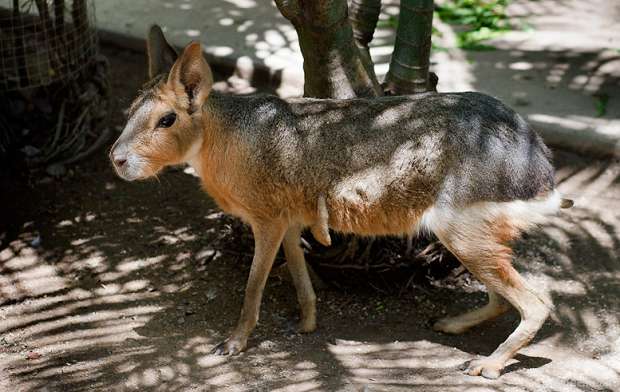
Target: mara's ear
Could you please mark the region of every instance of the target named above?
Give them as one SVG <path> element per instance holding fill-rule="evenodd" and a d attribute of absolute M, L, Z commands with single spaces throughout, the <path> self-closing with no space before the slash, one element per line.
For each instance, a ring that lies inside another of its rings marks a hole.
<path fill-rule="evenodd" d="M 203 55 L 200 43 L 196 42 L 191 42 L 184 50 L 173 66 L 169 74 L 168 83 L 178 95 L 186 94 L 190 106 L 189 111 L 193 112 L 201 108 L 210 93 L 213 83 L 213 77 L 212 72 Z"/>
<path fill-rule="evenodd" d="M 158 25 L 153 25 L 149 30 L 147 42 L 149 80 L 160 74 L 168 72 L 172 67 L 178 56 L 174 48 L 167 42 L 161 29 Z"/>

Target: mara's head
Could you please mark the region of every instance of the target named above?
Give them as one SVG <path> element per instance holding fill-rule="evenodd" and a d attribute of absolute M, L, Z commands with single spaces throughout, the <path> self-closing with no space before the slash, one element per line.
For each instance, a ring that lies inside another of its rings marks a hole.
<path fill-rule="evenodd" d="M 196 152 L 202 142 L 203 133 L 202 128 L 204 104 L 210 92 L 213 82 L 212 72 L 203 56 L 200 44 L 196 42 L 190 43 L 179 56 L 166 40 L 159 26 L 153 26 L 150 30 L 147 42 L 149 74 L 149 80 L 129 108 L 127 122 L 120 136 L 111 148 L 110 158 L 119 176 L 127 180 L 144 179 L 155 175 L 165 166 L 179 164 L 188 159 L 189 155 Z"/>

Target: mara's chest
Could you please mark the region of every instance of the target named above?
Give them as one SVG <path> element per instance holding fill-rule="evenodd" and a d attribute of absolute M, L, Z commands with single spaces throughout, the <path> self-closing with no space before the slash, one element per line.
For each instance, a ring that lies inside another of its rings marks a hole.
<path fill-rule="evenodd" d="M 225 212 L 240 218 L 246 222 L 250 222 L 252 206 L 247 204 L 247 202 L 241 197 L 242 191 L 235 188 L 234 184 L 222 184 L 209 179 L 202 179 L 202 187 L 214 200 L 221 209 Z"/>
<path fill-rule="evenodd" d="M 214 200 L 221 209 L 225 212 L 238 217 L 247 222 L 249 217 L 248 207 L 244 201 L 242 196 L 244 192 L 239 184 L 235 180 L 226 166 L 226 162 L 214 162 L 204 159 L 204 157 L 199 157 L 194 160 L 188 160 L 188 164 L 192 167 L 200 179 L 202 187 Z"/>

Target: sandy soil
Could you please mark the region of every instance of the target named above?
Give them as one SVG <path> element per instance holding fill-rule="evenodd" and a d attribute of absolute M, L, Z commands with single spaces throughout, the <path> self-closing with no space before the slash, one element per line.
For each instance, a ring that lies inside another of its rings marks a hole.
<path fill-rule="evenodd" d="M 477 281 L 460 280 L 458 286 L 422 284 L 396 296 L 361 290 L 327 288 L 318 292 L 319 331 L 308 335 L 296 334 L 293 328 L 298 311 L 291 282 L 276 275 L 269 279 L 258 326 L 245 353 L 235 358 L 209 355 L 210 348 L 225 337 L 239 315 L 252 241 L 232 234 L 233 220 L 222 215 L 210 199 L 200 191 L 196 179 L 177 169 L 166 173 L 157 181 L 126 183 L 116 178 L 103 150 L 58 180 L 43 176 L 0 178 L 0 344 L 0 391 L 199 390 L 230 391 L 610 391 L 620 390 L 620 233 L 620 164 L 609 161 L 595 161 L 556 151 L 559 188 L 575 200 L 577 206 L 518 243 L 516 264 L 557 307 L 538 335 L 495 382 L 461 374 L 459 366 L 478 355 L 488 355 L 515 327 L 519 320 L 515 311 L 458 337 L 434 333 L 428 326 L 429 320 L 447 314 L 454 314 L 484 303 L 485 295 Z M 112 80 L 115 97 L 109 127 L 123 124 L 122 111 L 144 78 L 144 60 L 141 55 L 105 48 L 112 63 Z"/>

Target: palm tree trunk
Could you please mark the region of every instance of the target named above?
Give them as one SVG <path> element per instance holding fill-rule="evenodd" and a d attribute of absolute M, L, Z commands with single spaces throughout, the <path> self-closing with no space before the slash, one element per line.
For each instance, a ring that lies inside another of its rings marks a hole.
<path fill-rule="evenodd" d="M 401 0 L 400 13 L 395 46 L 386 80 L 387 84 L 387 90 L 396 95 L 420 93 L 430 91 L 436 91 L 437 76 L 429 73 L 429 61 L 431 45 L 432 22 L 434 6 L 433 0 Z"/>

